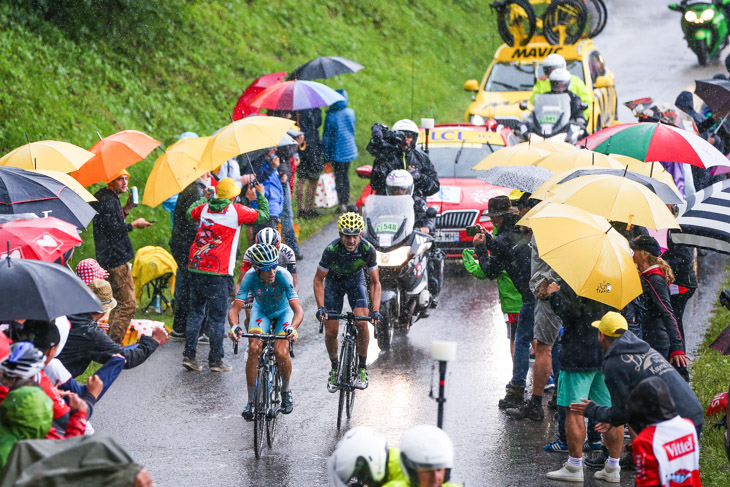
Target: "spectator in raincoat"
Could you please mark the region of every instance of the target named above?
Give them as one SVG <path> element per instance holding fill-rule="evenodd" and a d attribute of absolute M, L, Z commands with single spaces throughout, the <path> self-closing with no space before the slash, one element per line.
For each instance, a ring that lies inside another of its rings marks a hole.
<path fill-rule="evenodd" d="M 283 212 L 284 198 L 283 188 L 279 176 L 278 169 L 281 163 L 280 159 L 276 154 L 276 147 L 272 147 L 261 157 L 252 162 L 252 166 L 255 172 L 256 178 L 264 187 L 265 193 L 264 193 L 269 205 L 269 217 L 267 221 L 262 223 L 257 223 L 253 228 L 254 234 L 265 227 L 270 227 L 276 229 L 281 222 L 281 217 Z M 258 206 L 254 200 L 251 205 L 255 210 Z"/>
<path fill-rule="evenodd" d="M 323 156 L 325 161 L 331 162 L 334 170 L 340 212 L 345 212 L 350 198 L 349 189 L 350 191 L 349 172 L 350 163 L 358 157 L 358 152 L 355 140 L 355 131 L 356 119 L 354 110 L 348 107 L 349 99 L 346 90 L 335 90 L 342 95 L 345 100 L 334 103 L 327 111 L 323 134 Z"/>

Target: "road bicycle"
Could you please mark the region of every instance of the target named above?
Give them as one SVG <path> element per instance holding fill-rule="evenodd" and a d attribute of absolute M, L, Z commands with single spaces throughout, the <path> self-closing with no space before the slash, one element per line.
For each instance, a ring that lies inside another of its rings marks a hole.
<path fill-rule="evenodd" d="M 262 348 L 257 367 L 256 389 L 253 412 L 254 438 L 253 436 L 255 457 L 260 458 L 263 443 L 264 431 L 269 449 L 273 446 L 277 425 L 277 416 L 280 411 L 281 397 L 281 378 L 274 352 L 274 341 L 279 340 L 291 340 L 289 336 L 279 335 L 268 335 L 243 333 L 241 337 L 257 339 L 262 341 Z M 289 355 L 294 358 L 293 344 L 289 342 Z M 238 352 L 238 343 L 234 343 L 234 354 Z"/>
<path fill-rule="evenodd" d="M 345 320 L 346 324 L 340 348 L 335 386 L 339 391 L 339 400 L 337 420 L 337 430 L 340 431 L 343 420 L 343 410 L 348 420 L 351 418 L 355 400 L 355 391 L 362 388 L 355 385 L 356 380 L 359 372 L 356 347 L 357 343 L 357 332 L 356 321 L 366 321 L 371 322 L 373 318 L 361 316 L 356 316 L 351 311 L 343 314 L 327 314 L 327 320 Z M 325 319 L 320 320 L 320 333 L 322 333 Z"/>
<path fill-rule="evenodd" d="M 584 33 L 589 37 L 595 37 L 602 31 L 605 26 L 607 18 L 607 10 L 603 0 L 501 0 L 490 4 L 497 12 L 498 31 L 503 40 L 510 46 L 519 45 L 526 46 L 536 33 L 542 33 L 550 44 L 558 45 L 576 43 Z"/>

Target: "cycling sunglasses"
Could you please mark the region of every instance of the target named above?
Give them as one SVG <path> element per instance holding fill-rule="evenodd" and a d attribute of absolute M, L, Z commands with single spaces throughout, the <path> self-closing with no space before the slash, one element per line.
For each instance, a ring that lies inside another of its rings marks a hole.
<path fill-rule="evenodd" d="M 278 262 L 277 264 L 273 264 L 268 266 L 265 266 L 257 267 L 257 270 L 263 271 L 265 272 L 276 269 L 277 265 L 278 267 Z"/>

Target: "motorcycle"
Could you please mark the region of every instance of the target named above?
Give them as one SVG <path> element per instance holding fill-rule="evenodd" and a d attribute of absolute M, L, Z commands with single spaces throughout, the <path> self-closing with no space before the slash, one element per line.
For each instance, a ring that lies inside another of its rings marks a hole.
<path fill-rule="evenodd" d="M 724 8 L 729 3 L 728 0 L 700 1 L 690 1 L 684 0 L 678 4 L 674 3 L 667 6 L 671 10 L 682 13 L 681 27 L 690 49 L 697 55 L 699 65 L 704 66 L 710 58 L 717 57 L 728 42 L 728 30 L 727 13 Z"/>
<path fill-rule="evenodd" d="M 533 110 L 518 127 L 518 135 L 526 140 L 533 134 L 545 139 L 550 138 L 563 141 L 574 145 L 587 134 L 584 127 L 570 119 L 571 110 L 570 105 L 570 96 L 566 93 L 545 93 L 537 96 Z M 527 110 L 527 103 L 523 102 L 519 105 L 522 110 Z M 586 106 L 584 102 L 581 106 L 584 110 Z"/>
<path fill-rule="evenodd" d="M 383 319 L 381 323 L 376 329 L 376 339 L 381 350 L 390 350 L 394 329 L 403 329 L 407 331 L 413 323 L 425 315 L 431 300 L 431 296 L 428 290 L 428 251 L 433 246 L 434 240 L 431 236 L 414 230 L 415 221 L 412 196 L 407 195 L 395 196 L 369 195 L 363 208 L 363 217 L 365 221 L 365 239 L 375 246 L 382 292 L 380 309 Z"/>

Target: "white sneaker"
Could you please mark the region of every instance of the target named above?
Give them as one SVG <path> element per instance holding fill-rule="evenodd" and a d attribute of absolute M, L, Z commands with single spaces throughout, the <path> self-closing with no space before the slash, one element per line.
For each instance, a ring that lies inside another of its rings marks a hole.
<path fill-rule="evenodd" d="M 621 466 L 611 466 L 605 465 L 603 469 L 594 473 L 594 477 L 597 479 L 602 480 L 613 483 L 620 483 L 620 476 Z"/>
<path fill-rule="evenodd" d="M 547 473 L 546 475 L 547 479 L 574 482 L 583 482 L 584 478 L 583 473 L 583 468 L 571 465 L 566 461 L 563 466 L 560 470 L 552 471 Z"/>

